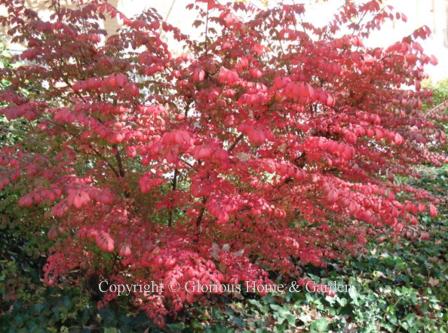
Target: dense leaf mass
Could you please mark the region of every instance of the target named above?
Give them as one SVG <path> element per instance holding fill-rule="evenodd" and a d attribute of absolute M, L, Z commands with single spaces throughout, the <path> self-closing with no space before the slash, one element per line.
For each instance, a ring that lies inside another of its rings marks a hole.
<path fill-rule="evenodd" d="M 363 41 L 387 20 L 406 20 L 405 16 L 375 0 L 358 5 L 348 0 L 327 25 L 319 27 L 305 21 L 304 5 L 285 5 L 262 9 L 239 2 L 223 5 L 213 0 L 197 1 L 187 7 L 200 17 L 194 24 L 201 33 L 197 39 L 166 23 L 153 9 L 129 19 L 102 0 L 85 2 L 69 9 L 52 2 L 52 17 L 44 19 L 24 5 L 24 1 L 0 0 L 9 13 L 0 22 L 8 27 L 11 40 L 27 46 L 17 58 L 15 68 L 1 69 L 2 77 L 11 83 L 1 94 L 2 114 L 9 119 L 23 118 L 30 122 L 27 140 L 0 149 L 0 186 L 15 183 L 28 191 L 17 203 L 25 207 L 44 205 L 46 214 L 35 218 L 50 225 L 48 236 L 54 243 L 44 272 L 46 284 L 73 283 L 93 275 L 117 282 L 136 283 L 162 282 L 165 286 L 195 282 L 203 284 L 237 283 L 248 280 L 266 284 L 275 272 L 287 279 L 299 279 L 302 265 L 324 266 L 327 261 L 362 249 L 368 238 L 379 233 L 399 233 L 405 225 L 416 223 L 418 213 L 437 214 L 436 201 L 426 192 L 397 182 L 397 176 L 417 175 L 415 165 L 440 164 L 446 160 L 437 150 L 446 138 L 433 118 L 420 110 L 430 93 L 420 88 L 424 65 L 437 61 L 424 53 L 418 41 L 431 33 L 425 26 L 387 48 L 367 47 Z M 133 301 L 161 326 L 165 317 L 201 297 L 201 293 L 165 289 L 156 293 L 133 292 Z M 107 35 L 100 25 L 105 15 L 119 18 L 124 24 L 116 34 Z M 185 49 L 182 54 L 171 53 L 167 38 Z M 102 302 L 113 300 L 116 294 L 107 294 Z"/>

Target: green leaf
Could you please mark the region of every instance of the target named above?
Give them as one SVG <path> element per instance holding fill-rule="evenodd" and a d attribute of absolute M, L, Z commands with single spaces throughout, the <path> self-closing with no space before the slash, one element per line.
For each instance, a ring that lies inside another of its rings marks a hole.
<path fill-rule="evenodd" d="M 320 319 L 315 320 L 311 323 L 310 328 L 310 332 L 315 333 L 328 332 L 328 324 L 329 326 L 328 320 L 324 318 L 320 318 Z"/>

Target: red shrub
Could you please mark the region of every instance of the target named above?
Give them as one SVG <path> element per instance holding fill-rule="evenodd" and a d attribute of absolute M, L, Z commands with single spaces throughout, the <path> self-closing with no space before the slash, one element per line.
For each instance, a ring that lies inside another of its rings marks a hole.
<path fill-rule="evenodd" d="M 150 10 L 131 20 L 100 0 L 69 9 L 54 5 L 55 13 L 48 22 L 16 1 L 0 0 L 10 13 L 0 21 L 8 26 L 11 38 L 28 46 L 19 58 L 27 61 L 14 69 L 2 69 L 2 76 L 12 84 L 1 96 L 7 106 L 0 111 L 10 119 L 22 117 L 34 122 L 26 140 L 14 147 L 2 148 L 0 158 L 2 187 L 16 181 L 30 190 L 18 203 L 23 206 L 44 205 L 50 208 L 44 218 L 52 224 L 49 235 L 55 242 L 45 270 L 46 283 L 57 283 L 73 269 L 83 272 L 79 277 L 97 274 L 111 281 L 134 283 L 160 282 L 167 286 L 193 281 L 203 284 L 237 283 L 248 280 L 269 283 L 268 272 L 278 272 L 297 279 L 302 264 L 325 265 L 326 261 L 360 249 L 372 234 L 399 231 L 406 224 L 415 223 L 417 214 L 428 211 L 432 216 L 437 212 L 428 193 L 394 182 L 394 175 L 416 175 L 414 165 L 439 164 L 445 160 L 435 150 L 445 139 L 443 132 L 420 110 L 429 93 L 420 89 L 424 65 L 435 60 L 425 55 L 417 39 L 427 37 L 429 29 L 423 28 L 386 49 L 365 47 L 362 40 L 396 14 L 373 0 L 359 6 L 348 2 L 326 26 L 318 27 L 303 22 L 303 5 L 286 5 L 264 10 L 240 3 L 223 6 L 213 0 L 198 1 L 188 7 L 201 15 L 197 24 L 205 34 L 198 40 L 187 37 Z M 201 294 L 166 289 L 149 295 L 133 293 L 134 301 L 161 325 L 167 313 L 180 310 L 185 302 L 192 302 Z M 124 25 L 116 35 L 106 36 L 98 23 L 104 14 L 122 17 Z M 182 56 L 171 54 L 161 35 L 175 39 L 187 49 Z"/>

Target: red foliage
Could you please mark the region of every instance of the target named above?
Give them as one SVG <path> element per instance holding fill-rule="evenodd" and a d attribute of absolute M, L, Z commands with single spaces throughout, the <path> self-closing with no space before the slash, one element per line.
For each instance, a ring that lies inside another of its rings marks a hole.
<path fill-rule="evenodd" d="M 301 264 L 325 265 L 326 261 L 361 249 L 370 235 L 400 231 L 405 224 L 415 223 L 417 214 L 427 211 L 433 216 L 438 212 L 427 192 L 394 182 L 395 175 L 416 175 L 414 165 L 443 163 L 445 157 L 438 155 L 435 148 L 446 140 L 442 131 L 420 109 L 430 93 L 420 88 L 424 65 L 436 60 L 424 54 L 417 38 L 427 38 L 430 29 L 423 28 L 386 49 L 366 47 L 362 41 L 385 21 L 406 18 L 374 0 L 358 5 L 348 1 L 328 24 L 319 28 L 303 21 L 303 5 L 286 5 L 262 10 L 239 2 L 224 6 L 213 0 L 198 1 L 188 7 L 199 14 L 198 26 L 206 33 L 198 40 L 189 38 L 150 10 L 131 20 L 100 0 L 80 4 L 75 10 L 53 5 L 54 15 L 46 22 L 18 1 L 0 0 L 9 12 L 0 22 L 8 27 L 12 40 L 28 46 L 18 59 L 26 60 L 15 69 L 1 69 L 2 77 L 12 83 L 0 96 L 7 105 L 1 111 L 8 119 L 25 118 L 32 122 L 28 140 L 0 151 L 0 185 L 5 186 L 16 181 L 29 190 L 19 201 L 21 206 L 44 205 L 51 208 L 44 217 L 53 225 L 48 234 L 55 242 L 45 270 L 46 283 L 57 283 L 73 269 L 117 281 L 136 283 L 156 281 L 169 285 L 196 281 L 202 284 L 237 283 L 244 281 L 270 282 L 266 272 L 278 272 L 297 280 Z M 134 294 L 134 301 L 161 325 L 164 317 L 199 297 L 182 289 L 146 295 Z M 107 36 L 98 23 L 105 14 L 120 17 L 125 24 L 116 35 Z M 171 54 L 161 35 L 170 36 L 185 47 L 185 55 Z"/>

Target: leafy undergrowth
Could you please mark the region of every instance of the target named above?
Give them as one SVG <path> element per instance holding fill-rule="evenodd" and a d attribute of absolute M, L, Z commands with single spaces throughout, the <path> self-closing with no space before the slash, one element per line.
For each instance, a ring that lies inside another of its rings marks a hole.
<path fill-rule="evenodd" d="M 429 232 L 430 236 L 428 240 L 407 240 L 400 245 L 388 243 L 370 245 L 369 253 L 349 262 L 342 267 L 333 266 L 330 270 L 308 274 L 314 281 L 326 284 L 335 283 L 340 286 L 350 286 L 347 291 L 338 292 L 335 297 L 326 296 L 322 294 L 304 291 L 275 297 L 271 296 L 260 299 L 230 303 L 223 310 L 209 309 L 213 315 L 204 315 L 196 319 L 193 326 L 204 327 L 206 332 L 231 332 L 235 331 L 260 332 L 448 332 L 448 292 L 446 282 L 448 278 L 448 223 L 445 215 L 437 220 L 424 219 L 423 225 Z"/>
<path fill-rule="evenodd" d="M 393 332 L 448 332 L 448 292 L 447 288 L 448 272 L 448 205 L 441 205 L 439 217 L 434 219 L 424 216 L 418 229 L 407 231 L 405 240 L 398 243 L 391 241 L 372 243 L 366 253 L 343 263 L 331 265 L 326 269 L 307 268 L 304 273 L 315 282 L 329 285 L 350 286 L 332 297 L 316 292 L 308 292 L 303 288 L 297 292 L 269 295 L 263 298 L 246 295 L 241 300 L 217 298 L 212 305 L 190 307 L 167 325 L 164 332 Z M 141 313 L 135 313 L 118 302 L 112 303 L 106 308 L 98 310 L 94 300 L 87 298 L 89 286 L 63 290 L 55 288 L 45 289 L 40 284 L 36 269 L 25 262 L 1 260 L 0 291 L 3 300 L 0 327 L 6 332 L 161 332 Z M 448 192 L 448 169 L 443 169 L 420 180 L 421 185 L 440 195 Z"/>

